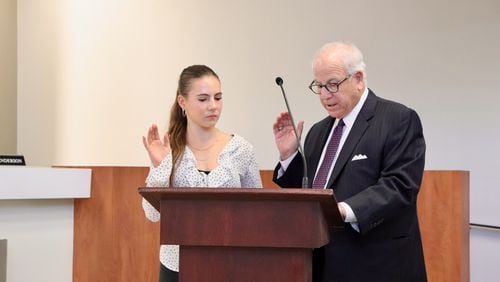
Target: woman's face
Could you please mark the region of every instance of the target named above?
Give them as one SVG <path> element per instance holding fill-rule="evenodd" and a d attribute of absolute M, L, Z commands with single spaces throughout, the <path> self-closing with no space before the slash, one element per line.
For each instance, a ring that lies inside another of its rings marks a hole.
<path fill-rule="evenodd" d="M 220 82 L 215 76 L 207 75 L 200 78 L 193 79 L 191 80 L 188 92 L 186 96 L 178 95 L 178 103 L 185 111 L 188 122 L 188 124 L 197 126 L 203 128 L 209 128 L 215 126 L 220 116 L 223 105 Z"/>

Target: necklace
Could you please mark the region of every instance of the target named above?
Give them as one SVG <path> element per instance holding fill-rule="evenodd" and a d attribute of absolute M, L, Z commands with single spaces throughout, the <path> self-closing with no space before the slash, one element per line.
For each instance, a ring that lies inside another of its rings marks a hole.
<path fill-rule="evenodd" d="M 188 144 L 188 145 L 192 150 L 197 151 L 207 151 L 211 149 L 217 142 L 218 144 L 219 139 L 215 139 L 213 143 L 202 148 L 193 146 L 192 144 Z"/>
<path fill-rule="evenodd" d="M 189 145 L 189 146 L 192 151 L 195 158 L 198 162 L 204 162 L 208 161 L 211 157 L 212 154 L 210 150 L 213 148 L 218 141 L 218 139 L 215 139 L 215 140 L 213 143 L 202 148 L 198 147 L 195 147 L 190 144 Z"/>
<path fill-rule="evenodd" d="M 196 161 L 201 162 L 206 162 L 212 159 L 213 157 L 211 153 L 201 154 L 202 155 L 198 154 L 195 154 L 197 153 L 193 152 L 193 155 Z"/>
<path fill-rule="evenodd" d="M 202 159 L 198 158 L 195 156 L 196 161 L 200 162 L 204 162 L 208 160 L 209 160 L 210 156 L 208 156 Z"/>

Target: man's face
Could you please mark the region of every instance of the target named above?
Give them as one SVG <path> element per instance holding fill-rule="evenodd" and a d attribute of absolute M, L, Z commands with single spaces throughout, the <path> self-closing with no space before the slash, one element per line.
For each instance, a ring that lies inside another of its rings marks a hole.
<path fill-rule="evenodd" d="M 314 82 L 323 85 L 328 84 L 330 89 L 337 88 L 337 90 L 334 94 L 325 88 L 327 87 L 321 87 L 319 97 L 323 106 L 327 111 L 329 115 L 335 118 L 343 118 L 352 111 L 358 102 L 364 90 L 363 74 L 359 72 L 349 75 L 340 61 L 333 61 L 326 59 L 319 59 L 314 69 Z M 336 88 L 334 84 L 339 84 Z"/>

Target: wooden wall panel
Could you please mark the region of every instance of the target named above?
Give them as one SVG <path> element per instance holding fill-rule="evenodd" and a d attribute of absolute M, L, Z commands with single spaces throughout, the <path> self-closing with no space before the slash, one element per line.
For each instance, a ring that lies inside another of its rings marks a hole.
<path fill-rule="evenodd" d="M 110 264 L 113 260 L 111 243 L 113 239 L 112 224 L 112 207 L 111 203 L 112 195 L 112 189 L 107 188 L 112 186 L 113 181 L 111 172 L 112 168 L 98 170 L 93 169 L 92 173 L 91 188 L 91 198 L 87 199 L 74 199 L 74 236 L 73 281 L 104 281 L 112 278 L 110 268 Z"/>
<path fill-rule="evenodd" d="M 122 281 L 157 281 L 159 268 L 159 224 L 150 222 L 145 218 L 141 203 L 142 198 L 137 192 L 137 188 L 143 186 L 149 168 L 139 167 L 92 167 L 91 199 L 75 199 L 75 206 L 74 265 L 73 282 L 86 282 L 101 281 L 105 282 Z"/>
<path fill-rule="evenodd" d="M 261 174 L 262 183 L 264 188 L 279 188 L 279 186 L 275 183 L 272 180 L 273 175 L 273 171 L 271 170 L 261 170 L 260 174 Z M 296 187 L 299 188 L 301 187 Z"/>
<path fill-rule="evenodd" d="M 159 223 L 152 223 L 145 218 L 141 204 L 141 198 L 136 189 L 143 186 L 149 169 L 145 167 L 92 167 L 91 199 L 75 199 L 74 282 L 92 282 L 97 281 L 114 282 L 139 281 L 149 282 L 158 281 L 159 259 Z M 426 171 L 418 201 L 418 209 L 429 281 L 469 281 L 469 186 L 469 173 L 461 171 Z M 278 188 L 272 181 L 272 171 L 265 170 L 261 172 L 264 188 Z"/>
<path fill-rule="evenodd" d="M 465 171 L 425 171 L 422 186 L 418 200 L 418 206 L 419 220 L 422 236 L 426 266 L 429 281 L 470 281 L 469 258 L 469 173 Z"/>

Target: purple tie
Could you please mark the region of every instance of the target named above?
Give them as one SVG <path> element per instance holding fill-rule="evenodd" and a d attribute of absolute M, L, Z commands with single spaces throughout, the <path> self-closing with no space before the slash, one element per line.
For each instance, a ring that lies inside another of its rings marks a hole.
<path fill-rule="evenodd" d="M 324 188 L 326 183 L 331 166 L 332 166 L 335 155 L 338 149 L 342 134 L 344 125 L 342 118 L 338 123 L 334 130 L 326 150 L 325 155 L 317 174 L 313 182 L 312 188 Z"/>

